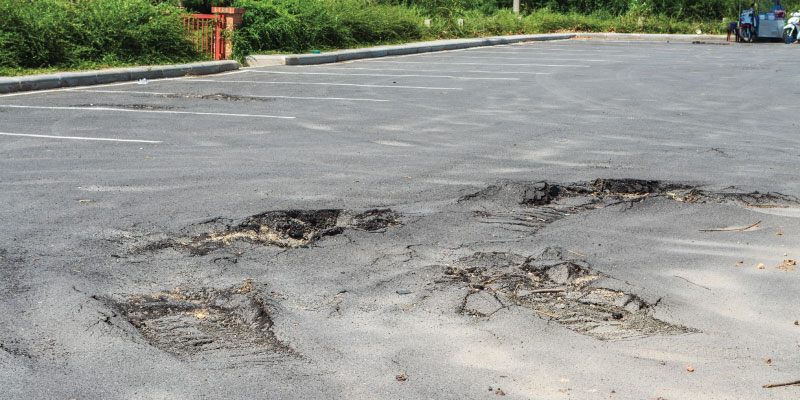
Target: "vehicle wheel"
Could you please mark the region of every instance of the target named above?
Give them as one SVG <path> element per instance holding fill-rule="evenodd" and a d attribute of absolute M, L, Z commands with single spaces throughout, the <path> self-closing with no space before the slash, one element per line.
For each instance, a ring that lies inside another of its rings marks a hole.
<path fill-rule="evenodd" d="M 740 31 L 740 35 L 742 42 L 744 42 L 748 43 L 753 41 L 753 35 L 752 28 L 750 27 L 743 27 Z"/>
<path fill-rule="evenodd" d="M 789 44 L 794 43 L 797 38 L 797 32 L 792 27 L 788 27 L 783 30 L 783 36 L 782 36 L 784 43 Z"/>

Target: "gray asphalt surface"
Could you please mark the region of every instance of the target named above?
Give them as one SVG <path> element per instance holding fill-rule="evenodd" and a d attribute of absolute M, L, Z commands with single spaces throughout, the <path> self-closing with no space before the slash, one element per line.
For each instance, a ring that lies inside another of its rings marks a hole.
<path fill-rule="evenodd" d="M 779 44 L 730 45 L 631 41 L 574 40 L 501 46 L 315 66 L 245 69 L 234 73 L 0 96 L 0 386 L 3 398 L 397 398 L 670 399 L 798 399 L 800 386 L 761 387 L 800 379 L 799 271 L 792 261 L 800 255 L 800 196 L 797 107 L 799 47 Z M 290 213 L 248 218 L 268 211 L 337 209 L 334 226 Z M 393 217 L 366 225 L 374 208 L 391 208 Z M 292 236 L 297 225 L 315 228 Z"/>

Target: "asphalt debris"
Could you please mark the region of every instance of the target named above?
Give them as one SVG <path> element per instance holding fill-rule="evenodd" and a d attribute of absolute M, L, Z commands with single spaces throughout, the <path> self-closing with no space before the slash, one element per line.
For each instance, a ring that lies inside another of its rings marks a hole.
<path fill-rule="evenodd" d="M 655 304 L 649 304 L 633 293 L 592 285 L 592 282 L 607 276 L 594 270 L 586 260 L 569 257 L 568 252 L 562 248 L 549 247 L 536 257 L 526 257 L 518 254 L 497 252 L 491 253 L 476 252 L 471 256 L 460 259 L 452 266 L 443 269 L 444 283 L 448 281 L 464 285 L 468 290 L 457 312 L 480 318 L 490 317 L 499 310 L 513 306 L 521 306 L 548 317 L 573 331 L 602 340 L 616 340 L 637 337 L 688 333 L 696 330 L 659 320 L 651 316 Z"/>
<path fill-rule="evenodd" d="M 185 251 L 193 255 L 202 256 L 237 242 L 246 242 L 250 244 L 294 248 L 307 246 L 327 236 L 334 236 L 343 233 L 345 229 L 353 229 L 371 232 L 379 232 L 391 227 L 401 224 L 401 215 L 389 209 L 373 209 L 358 213 L 349 212 L 339 209 L 319 209 L 317 210 L 284 210 L 270 211 L 248 217 L 237 223 L 226 225 L 220 229 L 212 230 L 202 234 L 188 237 L 182 236 L 157 241 L 138 247 L 138 251 L 156 251 L 169 248 Z M 210 221 L 216 223 L 216 219 Z"/>
<path fill-rule="evenodd" d="M 263 285 L 248 281 L 239 286 L 223 289 L 205 287 L 193 288 L 176 288 L 151 294 L 133 295 L 124 299 L 108 301 L 112 307 L 117 308 L 151 345 L 185 360 L 192 360 L 200 358 L 228 358 L 235 364 L 248 363 L 272 363 L 282 358 L 294 356 L 294 352 L 286 345 L 280 342 L 271 331 L 273 325 L 272 314 L 275 308 Z"/>

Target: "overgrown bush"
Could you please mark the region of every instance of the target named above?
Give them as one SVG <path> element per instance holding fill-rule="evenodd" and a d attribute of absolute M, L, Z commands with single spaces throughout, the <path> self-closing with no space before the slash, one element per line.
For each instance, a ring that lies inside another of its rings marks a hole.
<path fill-rule="evenodd" d="M 235 31 L 233 39 L 235 53 L 241 55 L 268 50 L 280 50 L 294 52 L 304 51 L 313 47 L 320 48 L 340 48 L 380 43 L 408 41 L 423 38 L 422 18 L 415 9 L 399 6 L 373 3 L 367 0 L 236 0 L 233 6 L 246 8 L 241 26 Z"/>
<path fill-rule="evenodd" d="M 609 17 L 616 17 L 629 15 L 642 16 L 660 16 L 682 20 L 708 21 L 725 17 L 736 18 L 740 0 L 520 0 L 521 9 L 524 14 L 542 10 L 563 14 L 602 15 Z M 498 10 L 511 8 L 513 0 L 376 0 L 386 4 L 399 4 L 420 9 L 424 14 L 432 16 L 449 16 L 461 14 L 470 11 L 479 11 L 489 16 Z M 800 5 L 799 0 L 787 0 L 782 2 L 787 10 L 796 10 Z M 760 1 L 760 7 L 763 12 L 772 7 L 772 1 Z M 753 1 L 743 1 L 742 5 L 747 8 Z"/>
<path fill-rule="evenodd" d="M 560 13 L 542 9 L 523 16 L 518 16 L 506 9 L 487 16 L 479 12 L 465 12 L 460 17 L 464 21 L 463 26 L 459 26 L 456 20 L 439 20 L 431 28 L 432 33 L 438 33 L 437 37 L 446 38 L 533 33 L 568 32 L 671 33 L 692 33 L 699 29 L 706 33 L 721 33 L 725 27 L 719 22 L 697 22 L 683 21 L 663 15 L 640 17 L 629 14 L 615 16 L 602 12 L 596 12 L 588 15 L 575 13 Z"/>
<path fill-rule="evenodd" d="M 15 68 L 59 67 L 68 68 L 91 64 L 107 65 L 181 62 L 198 58 L 186 36 L 181 20 L 182 10 L 168 4 L 154 4 L 149 0 L 78 0 L 74 2 L 67 0 L 0 0 L 0 67 Z"/>

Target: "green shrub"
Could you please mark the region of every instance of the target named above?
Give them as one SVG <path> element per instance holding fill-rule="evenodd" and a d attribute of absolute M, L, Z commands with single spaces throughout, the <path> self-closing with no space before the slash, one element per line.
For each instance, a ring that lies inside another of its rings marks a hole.
<path fill-rule="evenodd" d="M 0 59 L 0 67 L 15 68 L 59 67 L 67 68 L 90 64 L 108 65 L 165 63 L 192 60 L 199 58 L 186 38 L 182 22 L 182 10 L 165 3 L 154 4 L 149 0 L 79 0 L 73 3 L 67 0 L 0 0 Z"/>
<path fill-rule="evenodd" d="M 0 0 L 0 62 L 0 66 L 11 67 L 34 67 L 57 64 L 69 58 L 72 45 L 69 38 L 73 36 L 77 28 L 70 17 L 73 13 L 71 7 L 66 3 L 60 0 Z"/>
<path fill-rule="evenodd" d="M 423 38 L 422 18 L 415 9 L 394 5 L 374 3 L 367 0 L 237 0 L 233 6 L 246 9 L 241 26 L 235 31 L 233 39 L 235 52 L 239 57 L 250 53 L 274 50 L 300 52 L 313 48 L 340 48 L 381 43 L 408 41 Z"/>
<path fill-rule="evenodd" d="M 83 27 L 76 41 L 75 54 L 79 59 L 112 63 L 125 62 L 163 63 L 184 59 L 192 55 L 191 46 L 185 37 L 180 11 L 166 4 L 152 6 L 141 0 L 93 0 L 76 3 L 76 11 L 80 16 L 80 21 Z"/>

